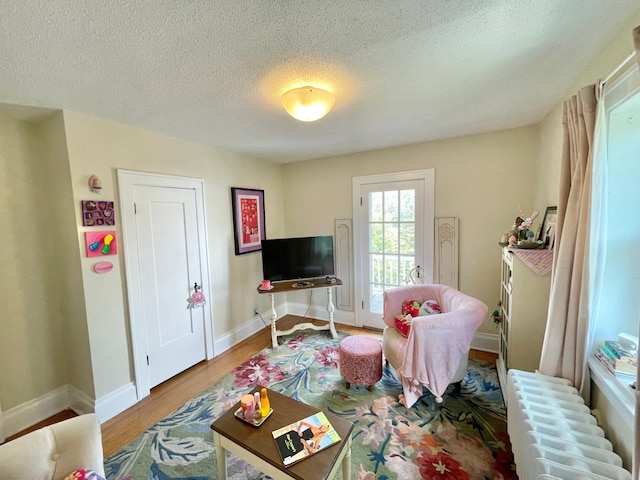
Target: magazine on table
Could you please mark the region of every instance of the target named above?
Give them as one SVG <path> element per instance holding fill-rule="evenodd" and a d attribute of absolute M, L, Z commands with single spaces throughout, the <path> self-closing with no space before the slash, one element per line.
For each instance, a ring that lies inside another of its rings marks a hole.
<path fill-rule="evenodd" d="M 315 414 L 276 430 L 272 432 L 274 438 L 282 460 L 286 467 L 332 445 L 341 441 L 341 439 L 323 412 L 319 412 Z"/>

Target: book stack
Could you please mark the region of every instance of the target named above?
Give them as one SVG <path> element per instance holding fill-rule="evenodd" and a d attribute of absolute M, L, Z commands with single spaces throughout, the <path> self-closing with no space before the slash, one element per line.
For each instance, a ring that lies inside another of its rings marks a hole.
<path fill-rule="evenodd" d="M 637 355 L 637 350 L 631 350 L 623 347 L 617 341 L 611 340 L 605 340 L 598 348 L 594 355 L 611 373 L 621 380 L 632 381 L 636 380 L 638 360 Z"/>

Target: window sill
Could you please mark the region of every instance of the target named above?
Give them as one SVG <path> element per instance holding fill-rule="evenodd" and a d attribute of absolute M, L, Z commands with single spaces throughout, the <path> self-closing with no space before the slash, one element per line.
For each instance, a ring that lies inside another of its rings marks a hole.
<path fill-rule="evenodd" d="M 634 390 L 625 382 L 616 377 L 602 365 L 597 359 L 592 356 L 588 359 L 588 364 L 591 374 L 591 378 L 615 409 L 629 424 L 633 424 L 635 411 L 635 399 Z"/>

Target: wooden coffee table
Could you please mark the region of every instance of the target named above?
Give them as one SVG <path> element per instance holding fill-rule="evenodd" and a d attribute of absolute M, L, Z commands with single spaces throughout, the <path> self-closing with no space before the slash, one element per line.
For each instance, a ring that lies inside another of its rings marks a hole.
<path fill-rule="evenodd" d="M 273 412 L 261 426 L 255 427 L 235 417 L 234 413 L 240 406 L 240 402 L 212 423 L 213 438 L 216 445 L 218 476 L 219 480 L 226 480 L 226 451 L 230 452 L 249 463 L 261 471 L 275 479 L 318 480 L 332 479 L 338 469 L 342 467 L 342 479 L 349 480 L 351 476 L 350 460 L 351 454 L 351 436 L 354 424 L 328 412 L 324 412 L 342 440 L 338 443 L 324 449 L 288 467 L 284 467 L 271 432 L 318 412 L 317 408 L 303 403 L 268 389 L 268 394 Z M 253 391 L 260 391 L 259 387 Z"/>

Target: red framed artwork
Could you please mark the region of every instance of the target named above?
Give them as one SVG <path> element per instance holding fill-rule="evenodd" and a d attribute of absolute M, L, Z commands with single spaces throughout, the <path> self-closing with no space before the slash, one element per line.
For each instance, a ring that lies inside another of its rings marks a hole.
<path fill-rule="evenodd" d="M 261 241 L 266 238 L 265 229 L 265 221 L 264 190 L 238 188 L 232 187 L 231 190 L 234 231 L 235 249 L 235 254 L 238 255 L 261 250 Z"/>

